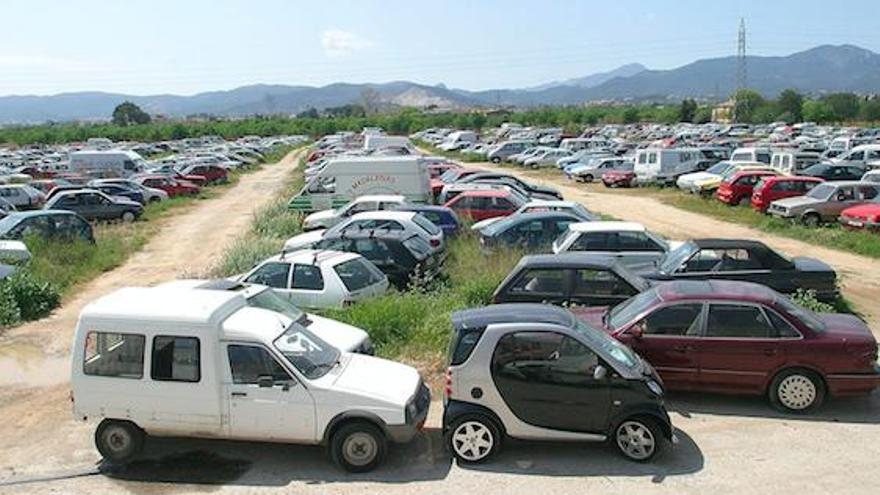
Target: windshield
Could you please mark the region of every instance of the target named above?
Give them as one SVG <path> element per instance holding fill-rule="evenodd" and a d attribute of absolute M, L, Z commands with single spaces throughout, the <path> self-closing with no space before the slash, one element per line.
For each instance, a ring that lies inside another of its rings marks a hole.
<path fill-rule="evenodd" d="M 634 370 L 640 367 L 640 360 L 636 354 L 630 349 L 604 332 L 594 329 L 582 321 L 578 320 L 575 327 L 586 339 L 589 343 L 589 346 L 594 349 L 600 348 L 605 357 L 609 357 L 618 364 L 627 368 Z"/>
<path fill-rule="evenodd" d="M 820 184 L 815 187 L 808 192 L 805 196 L 814 199 L 821 200 L 825 200 L 829 198 L 835 189 L 835 186 L 828 184 Z"/>
<path fill-rule="evenodd" d="M 276 312 L 284 315 L 294 321 L 298 321 L 304 314 L 300 309 L 290 302 L 276 294 L 270 287 L 253 296 L 247 300 L 248 305 L 252 307 L 264 309 Z"/>
<path fill-rule="evenodd" d="M 274 347 L 284 356 L 287 361 L 303 374 L 307 379 L 317 379 L 328 373 L 339 361 L 341 352 L 325 342 L 295 321 L 273 342 Z"/>
<path fill-rule="evenodd" d="M 662 273 L 669 274 L 673 273 L 687 260 L 697 251 L 697 247 L 691 242 L 686 242 L 667 254 L 661 263 L 660 270 Z"/>
<path fill-rule="evenodd" d="M 727 162 L 719 162 L 705 171 L 708 173 L 719 175 L 724 174 L 731 166 L 731 164 Z"/>
<path fill-rule="evenodd" d="M 611 329 L 616 330 L 629 323 L 642 313 L 661 301 L 655 288 L 641 293 L 619 304 L 610 310 L 606 324 Z"/>
<path fill-rule="evenodd" d="M 823 333 L 826 329 L 825 324 L 813 312 L 794 303 L 786 297 L 780 297 L 776 301 L 782 309 L 789 314 L 800 321 L 816 333 Z"/>

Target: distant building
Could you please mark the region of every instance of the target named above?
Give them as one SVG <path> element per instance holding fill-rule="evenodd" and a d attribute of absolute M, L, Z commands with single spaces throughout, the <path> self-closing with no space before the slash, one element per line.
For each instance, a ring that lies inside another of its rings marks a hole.
<path fill-rule="evenodd" d="M 727 124 L 732 122 L 735 103 L 732 99 L 730 99 L 715 106 L 712 111 L 712 122 L 721 123 Z"/>

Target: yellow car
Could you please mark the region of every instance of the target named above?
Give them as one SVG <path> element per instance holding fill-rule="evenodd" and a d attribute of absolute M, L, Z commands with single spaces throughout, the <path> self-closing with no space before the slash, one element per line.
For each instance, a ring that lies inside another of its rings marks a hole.
<path fill-rule="evenodd" d="M 726 170 L 724 174 L 710 176 L 694 181 L 690 188 L 692 193 L 704 195 L 710 195 L 714 193 L 723 181 L 732 177 L 739 171 L 750 170 L 768 170 L 772 168 L 769 165 L 761 163 L 746 163 L 735 165 Z"/>

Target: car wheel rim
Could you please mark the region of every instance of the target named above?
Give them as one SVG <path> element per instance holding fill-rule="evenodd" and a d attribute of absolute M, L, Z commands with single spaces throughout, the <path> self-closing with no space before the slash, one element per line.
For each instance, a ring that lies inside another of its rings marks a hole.
<path fill-rule="evenodd" d="M 369 464 L 376 457 L 378 450 L 378 444 L 376 440 L 372 435 L 365 433 L 354 433 L 346 438 L 343 444 L 343 454 L 347 463 L 357 466 L 363 466 Z"/>
<path fill-rule="evenodd" d="M 480 422 L 470 421 L 460 424 L 453 433 L 452 438 L 452 445 L 455 452 L 459 457 L 469 461 L 476 461 L 484 458 L 490 454 L 494 444 L 494 438 L 490 429 Z"/>
<path fill-rule="evenodd" d="M 131 435 L 124 429 L 119 427 L 111 427 L 104 432 L 103 439 L 105 445 L 107 449 L 114 453 L 122 453 L 129 449 L 132 441 Z"/>
<path fill-rule="evenodd" d="M 655 447 L 655 439 L 653 434 L 650 429 L 640 422 L 628 421 L 619 426 L 617 432 L 617 444 L 621 451 L 627 456 L 633 459 L 640 460 L 647 459 L 653 454 Z"/>
<path fill-rule="evenodd" d="M 789 409 L 796 410 L 802 410 L 813 404 L 816 400 L 817 392 L 815 384 L 808 377 L 801 375 L 790 375 L 781 381 L 778 387 L 777 395 L 781 404 Z"/>

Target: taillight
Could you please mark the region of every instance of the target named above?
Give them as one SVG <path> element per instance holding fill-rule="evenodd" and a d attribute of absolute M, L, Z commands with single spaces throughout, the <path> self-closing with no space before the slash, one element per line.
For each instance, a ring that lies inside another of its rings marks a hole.
<path fill-rule="evenodd" d="M 440 246 L 441 243 L 439 239 L 430 239 L 430 246 L 435 248 Z"/>
<path fill-rule="evenodd" d="M 451 398 L 452 392 L 452 368 L 447 368 L 445 375 L 445 388 L 444 390 L 446 398 Z"/>

